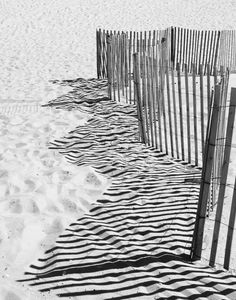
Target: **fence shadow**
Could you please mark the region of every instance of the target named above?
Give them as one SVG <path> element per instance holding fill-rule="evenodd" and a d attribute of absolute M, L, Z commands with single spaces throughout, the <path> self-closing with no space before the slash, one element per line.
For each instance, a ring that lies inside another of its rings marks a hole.
<path fill-rule="evenodd" d="M 89 113 L 91 117 L 86 125 L 78 127 L 62 139 L 52 142 L 50 148 L 59 150 L 69 162 L 78 165 L 90 165 L 98 172 L 112 179 L 112 184 L 93 206 L 90 212 L 70 225 L 58 238 L 53 248 L 47 250 L 44 256 L 38 260 L 37 264 L 31 266 L 20 281 L 35 287 L 43 293 L 50 292 L 62 297 L 74 297 L 78 299 L 134 299 L 142 297 L 146 299 L 193 299 L 214 297 L 214 299 L 236 299 L 236 278 L 228 274 L 188 261 L 198 200 L 200 173 L 198 169 L 188 167 L 171 159 L 150 147 L 145 146 L 139 142 L 137 113 L 134 105 L 120 105 L 107 98 L 107 81 L 77 79 L 73 81 L 64 81 L 59 84 L 74 86 L 74 90 L 68 94 L 52 101 L 48 104 L 60 109 L 78 109 Z"/>

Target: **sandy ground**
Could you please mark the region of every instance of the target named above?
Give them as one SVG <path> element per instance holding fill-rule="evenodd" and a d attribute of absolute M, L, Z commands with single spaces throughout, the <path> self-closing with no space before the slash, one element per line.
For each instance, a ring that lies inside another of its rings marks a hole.
<path fill-rule="evenodd" d="M 233 1 L 224 1 L 168 0 L 163 1 L 85 0 L 73 0 L 69 1 L 57 0 L 48 1 L 42 0 L 35 1 L 25 0 L 14 1 L 0 0 L 0 170 L 0 278 L 0 299 L 10 300 L 25 299 L 40 299 L 40 296 L 21 290 L 15 283 L 14 279 L 47 247 L 53 244 L 55 238 L 74 217 L 88 210 L 90 203 L 96 200 L 109 183 L 106 179 L 97 174 L 90 168 L 73 167 L 63 160 L 62 156 L 56 152 L 47 149 L 47 143 L 86 121 L 86 115 L 79 113 L 58 112 L 40 108 L 39 104 L 45 103 L 69 90 L 53 84 L 49 80 L 60 79 L 74 79 L 78 77 L 96 77 L 95 31 L 98 27 L 117 30 L 151 30 L 172 25 L 208 29 L 234 29 L 236 25 L 236 7 Z"/>

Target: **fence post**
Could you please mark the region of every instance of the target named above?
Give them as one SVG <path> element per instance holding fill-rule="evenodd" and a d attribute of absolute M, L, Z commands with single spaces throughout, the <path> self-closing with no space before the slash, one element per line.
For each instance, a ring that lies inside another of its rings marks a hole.
<path fill-rule="evenodd" d="M 219 233 L 223 207 L 224 201 L 225 192 L 228 170 L 229 162 L 231 150 L 232 142 L 233 130 L 235 117 L 236 99 L 236 88 L 232 88 L 231 90 L 230 105 L 228 117 L 228 121 L 226 133 L 226 138 L 225 142 L 224 155 L 223 163 L 220 176 L 220 187 L 218 197 L 217 207 L 214 227 L 210 258 L 210 266 L 214 266 L 215 262 L 216 254 L 218 243 Z"/>
<path fill-rule="evenodd" d="M 201 184 L 199 196 L 198 206 L 195 225 L 193 239 L 192 243 L 191 256 L 192 259 L 197 259 L 201 258 L 203 238 L 204 228 L 206 216 L 208 197 L 209 194 L 212 169 L 214 158 L 215 147 L 217 127 L 218 122 L 219 110 L 220 91 L 220 87 L 218 84 L 215 88 L 215 93 L 213 110 L 212 115 L 210 122 L 209 140 L 206 141 L 204 160 L 203 164 L 202 173 Z"/>
<path fill-rule="evenodd" d="M 133 54 L 134 68 L 134 83 L 136 91 L 137 103 L 137 110 L 139 125 L 141 140 L 141 142 L 146 143 L 145 130 L 145 126 L 143 118 L 143 112 L 141 100 L 140 83 L 139 64 L 139 57 L 138 53 L 134 53 L 136 54 Z"/>
<path fill-rule="evenodd" d="M 108 33 L 106 37 L 107 38 L 106 43 L 107 41 L 107 69 L 108 85 L 108 98 L 111 99 L 112 99 L 112 70 L 111 53 L 111 37 Z"/>

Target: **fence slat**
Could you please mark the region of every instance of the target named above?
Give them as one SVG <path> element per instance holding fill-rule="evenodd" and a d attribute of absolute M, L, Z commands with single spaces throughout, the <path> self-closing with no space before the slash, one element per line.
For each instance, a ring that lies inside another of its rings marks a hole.
<path fill-rule="evenodd" d="M 236 179 L 235 177 L 234 190 L 231 206 L 229 222 L 227 236 L 226 241 L 226 245 L 224 261 L 224 268 L 228 270 L 229 268 L 230 260 L 232 245 L 233 234 L 235 222 L 236 216 Z"/>
<path fill-rule="evenodd" d="M 97 77 L 99 80 L 100 76 L 100 54 L 99 39 L 99 30 L 96 29 L 96 47 L 97 63 Z"/>
<path fill-rule="evenodd" d="M 202 159 L 203 162 L 204 149 L 205 140 L 204 142 L 205 135 L 204 128 L 204 94 L 203 77 L 203 66 L 201 65 L 199 65 L 200 83 L 200 106 L 201 124 L 201 141 Z"/>
<path fill-rule="evenodd" d="M 211 89 L 210 74 L 210 68 L 208 63 L 206 66 L 207 72 L 206 70 L 207 74 L 207 91 L 208 107 L 208 119 L 210 115 L 211 103 Z"/>
<path fill-rule="evenodd" d="M 153 148 L 154 146 L 154 139 L 153 122 L 153 114 L 152 107 L 151 90 L 151 81 L 150 66 L 149 57 L 145 56 L 146 61 L 147 79 L 147 97 L 148 107 L 149 115 L 148 113 L 150 127 L 151 137 L 151 142 L 150 144 Z"/>
<path fill-rule="evenodd" d="M 219 192 L 218 197 L 216 213 L 214 227 L 210 258 L 210 266 L 214 266 L 215 262 L 216 254 L 218 243 L 219 233 L 221 220 L 224 201 L 225 192 L 227 176 L 228 172 L 229 162 L 231 150 L 233 130 L 235 117 L 236 99 L 236 88 L 232 88 L 231 91 L 230 101 L 230 105 L 228 117 L 228 122 L 227 127 L 225 144 L 224 151 L 224 156 L 223 163 L 221 171 L 221 176 Z"/>
<path fill-rule="evenodd" d="M 151 57 L 149 57 L 150 65 L 151 83 L 151 92 L 152 98 L 151 96 L 152 102 L 151 100 L 152 107 L 153 119 L 154 139 L 154 144 L 153 142 L 155 148 L 157 148 L 157 128 L 156 111 L 156 92 L 154 77 L 154 69 L 153 52 L 151 52 Z"/>
<path fill-rule="evenodd" d="M 110 100 L 112 97 L 112 62 L 111 45 L 111 39 L 110 35 L 108 35 L 106 36 L 107 40 L 107 67 L 108 83 L 108 96 Z"/>
<path fill-rule="evenodd" d="M 195 159 L 195 164 L 197 167 L 199 163 L 198 158 L 198 142 L 197 125 L 197 108 L 196 91 L 196 69 L 195 64 L 192 64 L 192 79 L 193 97 L 193 105 L 194 123 L 194 141 Z"/>
<path fill-rule="evenodd" d="M 167 95 L 168 107 L 169 123 L 169 129 L 171 152 L 172 157 L 174 157 L 174 153 L 173 136 L 172 122 L 171 111 L 171 105 L 170 88 L 169 71 L 168 65 L 166 63 L 166 81 Z"/>
<path fill-rule="evenodd" d="M 191 139 L 190 132 L 191 134 L 190 119 L 190 115 L 189 98 L 189 93 L 188 76 L 188 67 L 186 63 L 185 65 L 185 83 L 186 101 L 186 106 L 187 124 L 187 135 L 188 153 L 188 163 L 192 164 L 191 163 Z"/>
<path fill-rule="evenodd" d="M 132 101 L 132 92 L 131 88 L 132 90 L 131 80 L 132 66 L 131 68 L 132 64 L 132 57 L 131 53 L 132 49 L 132 31 L 130 31 L 129 44 L 129 50 L 128 48 L 129 54 L 128 53 L 129 61 L 128 65 L 129 79 L 129 102 L 131 105 Z"/>
<path fill-rule="evenodd" d="M 206 59 L 206 52 L 209 50 L 206 48 L 207 36 L 207 31 L 204 31 L 204 39 L 203 50 L 202 63 L 204 67 L 203 73 L 205 76 L 206 72 L 206 64 L 207 66 Z"/>
<path fill-rule="evenodd" d="M 181 64 L 177 63 L 177 67 L 178 85 L 178 89 L 179 107 L 179 113 L 180 129 L 181 145 L 181 149 L 182 161 L 186 160 L 185 159 L 184 142 L 184 137 L 183 122 L 183 118 L 182 103 L 182 99 L 181 82 L 180 69 L 180 65 Z"/>
<path fill-rule="evenodd" d="M 124 56 L 125 64 L 125 71 L 124 69 L 125 75 L 125 91 L 126 103 L 128 103 L 128 33 L 126 32 L 124 39 L 124 44 L 125 58 Z"/>
<path fill-rule="evenodd" d="M 219 110 L 220 90 L 220 86 L 215 86 L 215 92 L 214 103 L 212 115 L 209 135 L 209 139 L 206 144 L 206 154 L 204 157 L 204 161 L 202 171 L 202 178 L 199 197 L 197 213 L 194 232 L 193 238 L 191 255 L 192 259 L 197 259 L 201 258 L 203 238 L 204 228 L 206 216 L 208 197 L 210 189 L 210 182 L 214 157 L 216 136 L 218 120 Z"/>
<path fill-rule="evenodd" d="M 136 92 L 137 102 L 137 109 L 139 125 L 141 138 L 141 140 L 144 144 L 146 142 L 145 133 L 145 124 L 143 118 L 142 106 L 141 101 L 140 81 L 139 64 L 139 58 L 137 53 L 135 53 L 134 55 L 133 53 L 134 63 L 134 80 Z"/>
<path fill-rule="evenodd" d="M 173 103 L 174 115 L 174 119 L 175 135 L 175 140 L 176 154 L 178 160 L 179 158 L 179 149 L 178 132 L 177 116 L 176 101 L 175 90 L 175 86 L 174 69 L 172 65 L 171 71 L 171 75 L 172 91 Z"/>
<path fill-rule="evenodd" d="M 158 128 L 159 144 L 159 148 L 161 152 L 163 151 L 162 128 L 162 124 L 161 105 L 161 90 L 160 85 L 161 80 L 159 76 L 160 68 L 160 43 L 157 48 L 156 55 L 156 65 L 157 63 L 156 70 L 155 78 L 156 80 L 156 91 L 157 99 L 156 97 L 157 102 L 157 106 L 158 122 Z"/>

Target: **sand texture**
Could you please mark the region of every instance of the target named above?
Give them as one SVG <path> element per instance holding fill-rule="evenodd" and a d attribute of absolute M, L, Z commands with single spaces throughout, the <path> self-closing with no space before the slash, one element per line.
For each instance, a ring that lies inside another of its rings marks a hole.
<path fill-rule="evenodd" d="M 172 0 L 163 1 L 89 0 L 51 0 L 26 0 L 12 1 L 0 0 L 0 300 L 31 300 L 58 299 L 58 295 L 74 299 L 236 299 L 236 279 L 231 274 L 209 268 L 204 265 L 189 263 L 185 258 L 189 253 L 197 202 L 199 171 L 180 164 L 138 143 L 136 111 L 132 105 L 119 105 L 106 99 L 106 81 L 84 80 L 96 76 L 96 57 L 95 34 L 96 28 L 112 30 L 152 30 L 173 25 L 201 29 L 236 29 L 236 7 L 234 1 Z M 230 171 L 233 178 L 235 172 L 234 166 Z"/>

